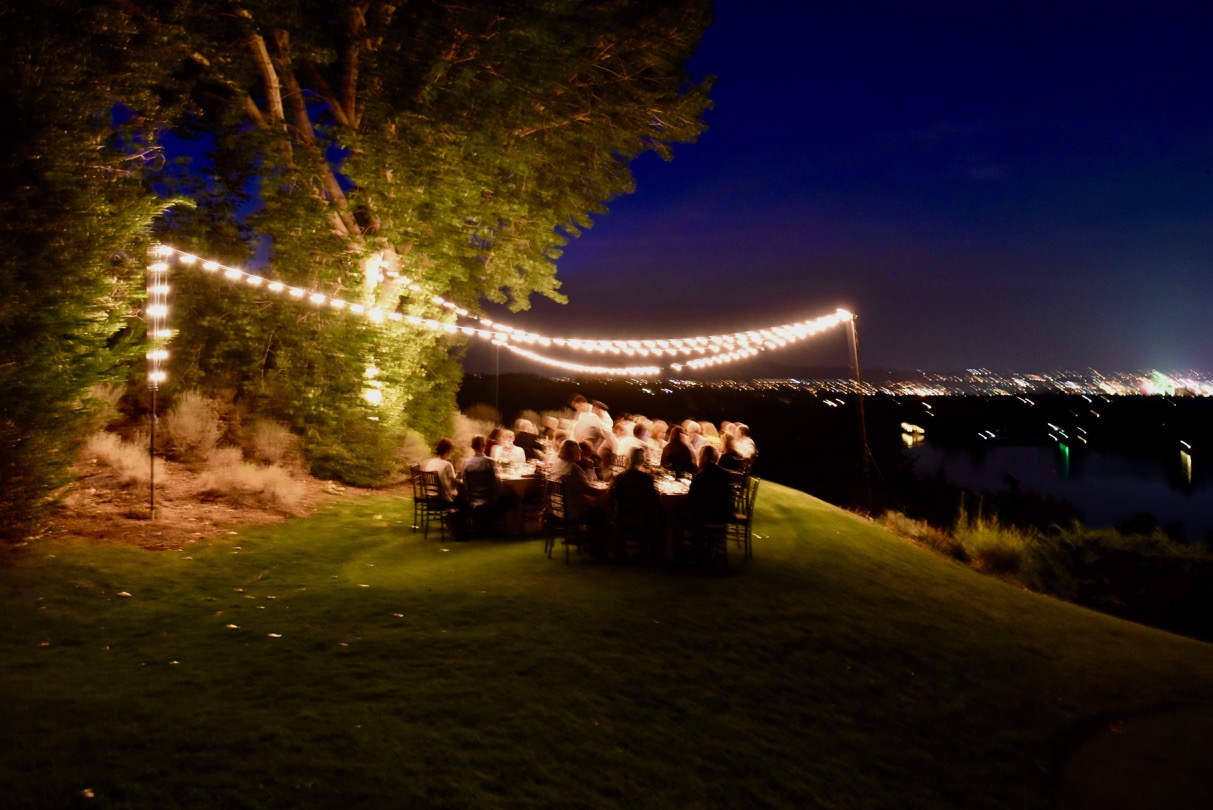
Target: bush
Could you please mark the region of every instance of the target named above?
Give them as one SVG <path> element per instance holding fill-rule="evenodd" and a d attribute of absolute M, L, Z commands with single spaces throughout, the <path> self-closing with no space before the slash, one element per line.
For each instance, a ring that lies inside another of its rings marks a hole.
<path fill-rule="evenodd" d="M 220 407 L 215 401 L 194 391 L 188 391 L 179 396 L 168 413 L 161 422 L 160 434 L 164 440 L 168 456 L 177 460 L 189 462 L 205 461 L 223 434 L 223 427 L 220 417 Z"/>
<path fill-rule="evenodd" d="M 968 516 L 963 509 L 953 535 L 967 557 L 977 568 L 994 573 L 1017 574 L 1023 566 L 1025 555 L 1036 538 L 1035 532 L 1004 525 L 996 517 L 985 517 L 980 514 Z"/>
<path fill-rule="evenodd" d="M 454 427 L 451 438 L 455 446 L 455 451 L 452 457 L 455 461 L 468 451 L 473 435 L 483 435 L 487 437 L 492 430 L 499 426 L 499 422 L 471 416 L 470 412 L 481 413 L 486 406 L 473 406 L 473 409 L 469 409 L 469 414 L 456 413 L 454 419 Z"/>
<path fill-rule="evenodd" d="M 432 449 L 421 434 L 415 431 L 409 430 L 406 434 L 399 453 L 402 464 L 406 467 L 418 464 L 430 457 Z"/>
<path fill-rule="evenodd" d="M 493 406 L 483 403 L 479 403 L 468 406 L 464 410 L 464 415 L 473 421 L 491 423 L 489 424 L 497 425 L 502 423 L 502 415 L 499 409 Z"/>
<path fill-rule="evenodd" d="M 123 441 L 118 435 L 101 431 L 90 436 L 86 441 L 81 454 L 83 460 L 91 460 L 110 468 L 123 484 L 141 484 L 149 482 L 152 471 L 149 461 L 149 448 L 146 441 L 139 442 L 139 438 L 147 438 L 137 434 L 134 442 Z M 164 474 L 164 463 L 158 458 L 154 460 L 156 478 L 160 479 Z"/>
<path fill-rule="evenodd" d="M 299 440 L 287 426 L 269 419 L 259 418 L 254 420 L 245 437 L 247 447 L 253 459 L 271 465 L 279 465 L 295 457 Z"/>
<path fill-rule="evenodd" d="M 277 466 L 264 467 L 245 462 L 240 462 L 204 471 L 200 480 L 200 496 L 206 498 L 232 500 L 244 504 L 254 504 L 290 513 L 297 510 L 304 496 L 304 487 L 301 482 L 293 478 L 287 470 Z"/>
<path fill-rule="evenodd" d="M 96 431 L 101 431 L 108 425 L 120 417 L 119 403 L 126 392 L 126 386 L 121 384 L 97 383 L 90 388 L 86 400 L 95 410 L 93 418 Z"/>
<path fill-rule="evenodd" d="M 212 469 L 235 466 L 241 464 L 244 460 L 243 454 L 240 448 L 228 446 L 214 449 L 207 455 L 206 462 L 206 467 Z"/>
<path fill-rule="evenodd" d="M 968 559 L 962 544 L 948 532 L 941 530 L 923 521 L 913 519 L 899 512 L 890 511 L 881 516 L 880 523 L 887 529 L 897 535 L 925 546 L 947 556 L 963 561 Z"/>
<path fill-rule="evenodd" d="M 1033 588 L 1085 606 L 1131 620 L 1213 641 L 1213 612 L 1209 609 L 1213 596 L 1213 556 L 1201 549 L 1174 543 L 1162 530 L 1147 534 L 1131 535 L 1108 529 L 1090 529 L 1075 524 L 1034 546 L 1025 567 L 1025 580 Z"/>

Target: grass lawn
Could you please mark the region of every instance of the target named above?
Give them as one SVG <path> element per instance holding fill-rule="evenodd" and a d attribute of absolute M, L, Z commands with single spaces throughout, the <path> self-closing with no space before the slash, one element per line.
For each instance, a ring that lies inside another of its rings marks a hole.
<path fill-rule="evenodd" d="M 726 577 L 544 558 L 540 541 L 445 543 L 410 532 L 412 503 L 388 494 L 350 501 L 310 517 L 159 553 L 77 543 L 38 543 L 13 553 L 0 572 L 0 726 L 5 748 L 0 777 L 10 807 L 423 807 L 427 806 L 670 807 L 1051 807 L 1065 756 L 1086 734 L 1123 718 L 1201 702 L 1213 694 L 1213 647 L 1019 591 L 914 547 L 808 496 L 764 481 L 755 521 L 755 559 Z"/>

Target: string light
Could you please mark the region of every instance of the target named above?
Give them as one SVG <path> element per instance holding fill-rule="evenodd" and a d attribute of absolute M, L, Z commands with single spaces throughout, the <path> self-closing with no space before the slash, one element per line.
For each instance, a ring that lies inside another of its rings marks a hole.
<path fill-rule="evenodd" d="M 152 251 L 153 261 L 149 262 L 146 277 L 147 301 L 145 308 L 148 335 L 154 340 L 165 340 L 171 337 L 171 331 L 167 325 L 168 309 L 167 296 L 171 289 L 166 279 L 171 266 L 168 260 L 173 254 L 172 249 L 157 245 Z M 148 363 L 148 383 L 150 388 L 154 390 L 168 378 L 163 368 L 163 363 L 168 359 L 168 350 L 157 346 L 148 350 L 146 356 Z"/>
<path fill-rule="evenodd" d="M 491 342 L 527 359 L 575 373 L 630 377 L 652 377 L 661 375 L 662 368 L 656 366 L 634 367 L 613 367 L 591 366 L 561 361 L 539 355 L 533 352 L 494 338 Z"/>
<path fill-rule="evenodd" d="M 474 316 L 465 308 L 436 294 L 422 299 L 453 314 L 455 323 L 390 312 L 287 284 L 165 246 L 154 249 L 158 261 L 149 264 L 149 320 L 167 318 L 167 306 L 162 298 L 152 299 L 153 275 L 161 296 L 168 292 L 160 274 L 167 272 L 171 259 L 185 266 L 199 265 L 206 272 L 220 272 L 225 278 L 276 293 L 365 318 L 374 323 L 394 322 L 441 332 L 485 339 L 532 361 L 578 373 L 644 377 L 660 375 L 662 369 L 657 366 L 595 366 L 567 362 L 526 349 L 519 345 L 565 348 L 598 355 L 691 358 L 669 364 L 672 371 L 697 370 L 750 359 L 761 351 L 781 349 L 853 320 L 855 316 L 845 309 L 804 321 L 717 335 L 639 339 L 616 339 L 552 336 L 527 331 L 483 316 Z M 172 334 L 161 323 L 149 325 L 149 333 L 164 339 Z M 424 288 L 409 277 L 399 279 L 405 289 L 419 294 Z M 462 319 L 472 320 L 476 326 L 458 323 Z"/>

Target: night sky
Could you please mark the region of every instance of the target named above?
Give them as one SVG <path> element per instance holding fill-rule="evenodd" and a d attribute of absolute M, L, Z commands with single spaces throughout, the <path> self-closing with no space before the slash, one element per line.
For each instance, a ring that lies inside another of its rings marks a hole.
<path fill-rule="evenodd" d="M 1190 369 L 1213 371 L 1213 14 L 1207 4 L 1063 4 L 1045 9 L 1017 3 L 820 3 L 718 0 L 714 22 L 689 68 L 717 76 L 708 131 L 696 144 L 677 148 L 671 164 L 649 156 L 635 163 L 638 192 L 610 203 L 611 213 L 568 246 L 558 266 L 567 306 L 536 299 L 531 310 L 501 319 L 536 332 L 595 337 L 666 337 L 718 333 L 795 321 L 845 307 L 856 312 L 862 364 L 883 369 Z M 845 342 L 835 337 L 778 354 L 786 364 L 846 365 Z M 491 367 L 491 349 L 479 348 L 468 358 L 470 370 Z M 501 369 L 542 371 L 542 367 L 505 360 Z"/>

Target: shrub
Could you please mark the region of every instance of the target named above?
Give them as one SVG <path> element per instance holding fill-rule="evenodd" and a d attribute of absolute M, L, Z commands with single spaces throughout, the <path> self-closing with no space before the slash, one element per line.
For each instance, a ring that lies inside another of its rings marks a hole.
<path fill-rule="evenodd" d="M 499 426 L 499 422 L 474 417 L 468 414 L 473 412 L 480 412 L 476 408 L 488 406 L 473 406 L 467 414 L 461 413 L 456 413 L 454 419 L 454 428 L 451 438 L 455 446 L 455 452 L 452 459 L 458 459 L 461 455 L 466 453 L 473 436 L 477 434 L 487 436 L 495 427 Z"/>
<path fill-rule="evenodd" d="M 986 517 L 980 514 L 969 516 L 962 508 L 954 534 L 955 539 L 968 559 L 978 568 L 995 573 L 1017 574 L 1023 566 L 1025 555 L 1037 536 L 1032 530 L 1021 529 L 1003 524 L 996 517 Z"/>
<path fill-rule="evenodd" d="M 149 461 L 149 448 L 146 441 L 139 442 L 145 435 L 136 434 L 136 440 L 132 442 L 123 441 L 117 434 L 101 431 L 89 436 L 81 453 L 83 460 L 91 460 L 110 468 L 123 484 L 140 484 L 149 482 L 152 471 Z M 156 478 L 160 479 L 164 474 L 164 463 L 158 458 L 154 460 Z"/>
<path fill-rule="evenodd" d="M 223 433 L 219 404 L 195 391 L 188 391 L 179 396 L 161 423 L 161 434 L 165 442 L 167 453 L 176 460 L 196 462 L 204 461 L 215 447 Z"/>
<path fill-rule="evenodd" d="M 949 533 L 933 526 L 924 521 L 913 519 L 899 512 L 890 511 L 883 514 L 880 519 L 881 525 L 899 536 L 915 542 L 961 561 L 967 561 L 967 556 L 961 543 Z"/>
<path fill-rule="evenodd" d="M 469 406 L 464 409 L 464 415 L 473 421 L 486 422 L 495 425 L 502 423 L 502 415 L 499 409 L 493 406 L 482 403 L 478 403 Z"/>
<path fill-rule="evenodd" d="M 421 434 L 415 431 L 409 430 L 406 434 L 399 453 L 402 464 L 406 467 L 419 464 L 429 457 L 432 449 Z"/>
<path fill-rule="evenodd" d="M 126 386 L 121 384 L 97 383 L 90 388 L 86 401 L 95 409 L 94 420 L 95 430 L 100 431 L 121 416 L 119 404 L 126 391 Z"/>
<path fill-rule="evenodd" d="M 1034 546 L 1025 566 L 1025 578 L 1030 587 L 1091 608 L 1173 631 L 1213 640 L 1213 612 L 1209 608 L 1213 597 L 1213 556 L 1201 549 L 1175 543 L 1161 530 L 1148 534 L 1131 535 L 1108 529 L 1091 529 L 1074 524 Z"/>
<path fill-rule="evenodd" d="M 207 456 L 206 463 L 207 468 L 215 469 L 223 467 L 236 466 L 244 461 L 243 452 L 237 447 L 228 446 L 213 449 Z"/>
<path fill-rule="evenodd" d="M 204 498 L 231 500 L 243 504 L 254 504 L 290 513 L 297 510 L 304 496 L 304 485 L 283 468 L 274 466 L 264 467 L 245 462 L 209 469 L 201 475 L 199 495 Z"/>
<path fill-rule="evenodd" d="M 278 465 L 295 457 L 298 443 L 298 439 L 287 426 L 269 419 L 259 418 L 254 420 L 245 437 L 247 446 L 253 459 L 271 465 Z"/>

